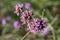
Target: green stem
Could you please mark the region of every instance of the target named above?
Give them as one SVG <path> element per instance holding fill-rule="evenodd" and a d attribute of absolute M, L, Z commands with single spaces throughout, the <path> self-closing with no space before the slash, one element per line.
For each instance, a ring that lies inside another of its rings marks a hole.
<path fill-rule="evenodd" d="M 44 16 L 45 8 L 42 13 L 42 18 Z"/>
<path fill-rule="evenodd" d="M 23 39 L 31 32 L 29 31 L 21 38 L 21 40 L 25 40 Z"/>
<path fill-rule="evenodd" d="M 53 40 L 57 40 L 55 38 L 55 32 L 53 28 L 54 27 L 50 27 L 52 31 L 53 39 Z"/>

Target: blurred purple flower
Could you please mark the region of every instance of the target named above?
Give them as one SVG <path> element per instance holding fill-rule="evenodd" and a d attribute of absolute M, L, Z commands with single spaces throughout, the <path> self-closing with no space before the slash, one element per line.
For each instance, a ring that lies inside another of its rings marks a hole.
<path fill-rule="evenodd" d="M 42 35 L 45 36 L 46 36 L 50 33 L 51 29 L 48 27 L 47 27 L 42 31 Z"/>
<path fill-rule="evenodd" d="M 8 21 L 12 20 L 11 19 L 11 16 L 7 16 L 6 19 Z"/>
<path fill-rule="evenodd" d="M 33 33 L 37 33 L 44 29 L 44 28 L 48 26 L 47 25 L 46 21 L 41 19 L 35 18 L 33 18 L 33 21 L 28 23 L 29 30 Z"/>
<path fill-rule="evenodd" d="M 27 23 L 31 18 L 32 20 L 32 15 L 33 15 L 31 10 L 29 11 L 26 10 L 26 11 L 22 13 L 21 20 L 24 24 Z"/>
<path fill-rule="evenodd" d="M 21 27 L 21 23 L 19 21 L 15 21 L 14 24 L 14 28 L 20 28 Z"/>
<path fill-rule="evenodd" d="M 21 11 L 22 13 L 23 4 L 16 4 L 15 8 L 15 12 L 18 16 Z"/>
<path fill-rule="evenodd" d="M 31 3 L 26 3 L 25 6 L 26 9 L 30 9 L 31 5 Z"/>
<path fill-rule="evenodd" d="M 4 17 L 2 20 L 2 25 L 5 25 L 6 23 L 6 19 Z"/>

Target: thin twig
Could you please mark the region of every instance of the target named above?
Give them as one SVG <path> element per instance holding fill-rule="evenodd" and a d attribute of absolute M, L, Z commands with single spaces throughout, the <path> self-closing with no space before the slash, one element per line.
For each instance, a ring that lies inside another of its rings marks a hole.
<path fill-rule="evenodd" d="M 23 39 L 31 32 L 29 31 L 21 38 L 21 40 L 25 40 Z"/>
<path fill-rule="evenodd" d="M 53 37 L 53 40 L 56 40 L 54 28 L 51 26 L 49 26 L 51 29 Z"/>
<path fill-rule="evenodd" d="M 55 38 L 55 32 L 53 28 L 54 27 L 51 27 L 53 38 L 53 40 L 57 40 Z"/>

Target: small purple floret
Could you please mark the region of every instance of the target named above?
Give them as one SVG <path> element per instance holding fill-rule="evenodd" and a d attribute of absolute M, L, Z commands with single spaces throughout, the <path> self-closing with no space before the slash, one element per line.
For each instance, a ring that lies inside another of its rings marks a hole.
<path fill-rule="evenodd" d="M 31 3 L 26 3 L 25 6 L 26 9 L 30 9 L 31 5 Z"/>
<path fill-rule="evenodd" d="M 6 19 L 4 17 L 2 20 L 2 25 L 5 25 L 6 23 Z"/>
<path fill-rule="evenodd" d="M 21 23 L 19 21 L 15 21 L 14 24 L 14 28 L 20 28 L 21 27 Z"/>

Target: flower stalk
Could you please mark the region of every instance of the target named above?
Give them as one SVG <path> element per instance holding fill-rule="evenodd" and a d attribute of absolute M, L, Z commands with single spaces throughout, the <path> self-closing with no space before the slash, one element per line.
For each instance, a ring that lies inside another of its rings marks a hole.
<path fill-rule="evenodd" d="M 43 19 L 44 15 L 45 9 L 43 9 L 42 16 Z"/>
<path fill-rule="evenodd" d="M 29 30 L 21 39 L 22 40 L 24 40 L 26 36 L 28 36 L 30 32 Z"/>
<path fill-rule="evenodd" d="M 53 40 L 56 40 L 54 28 L 51 26 L 49 26 L 51 29 L 53 37 Z"/>

